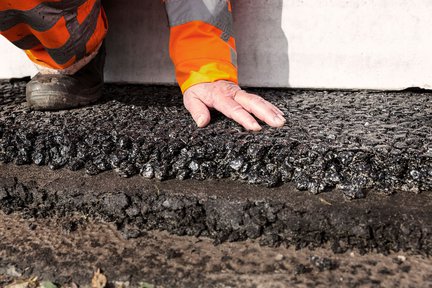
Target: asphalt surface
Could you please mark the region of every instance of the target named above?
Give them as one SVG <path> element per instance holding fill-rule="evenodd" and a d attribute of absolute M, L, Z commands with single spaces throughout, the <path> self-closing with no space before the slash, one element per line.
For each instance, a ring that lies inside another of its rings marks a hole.
<path fill-rule="evenodd" d="M 76 214 L 113 223 L 125 238 L 139 238 L 147 230 L 163 230 L 181 236 L 185 235 L 212 238 L 215 244 L 254 239 L 264 246 L 275 247 L 285 245 L 297 248 L 328 246 L 338 254 L 354 249 L 364 253 L 375 251 L 383 253 L 402 250 L 425 255 L 432 255 L 432 193 L 398 193 L 393 195 L 371 194 L 364 199 L 348 200 L 337 190 L 319 195 L 311 195 L 288 184 L 272 189 L 225 180 L 198 181 L 194 180 L 170 180 L 158 182 L 139 177 L 121 178 L 112 171 L 90 176 L 81 171 L 75 172 L 64 169 L 52 171 L 48 167 L 0 165 L 0 209 L 7 214 L 18 212 L 25 218 L 45 219 L 56 217 L 69 217 Z M 70 225 L 72 230 L 75 224 L 72 220 Z"/>
<path fill-rule="evenodd" d="M 198 130 L 182 104 L 180 92 L 175 86 L 106 85 L 103 100 L 88 108 L 56 112 L 31 111 L 25 103 L 25 82 L 18 80 L 0 80 L 0 204 L 2 227 L 0 231 L 0 282 L 7 271 L 19 271 L 23 275 L 42 275 L 63 283 L 74 280 L 84 284 L 94 264 L 108 271 L 111 277 L 136 283 L 145 279 L 170 287 L 234 287 L 242 283 L 249 287 L 282 287 L 290 286 L 325 287 L 333 283 L 349 287 L 431 287 L 430 256 L 432 250 L 432 95 L 426 91 L 382 92 L 360 91 L 315 91 L 279 89 L 250 89 L 275 104 L 286 113 L 287 123 L 282 129 L 265 128 L 260 134 L 247 132 L 216 112 L 208 128 Z M 253 241 L 254 251 L 240 255 L 235 251 L 249 245 L 239 241 Z M 196 255 L 197 242 L 205 241 L 205 249 L 209 254 Z M 371 259 L 354 261 L 351 256 L 352 250 Z M 224 255 L 216 247 L 225 247 L 236 242 Z M 411 255 L 415 257 L 405 265 L 402 260 Z M 394 256 L 381 259 L 377 252 Z M 158 234 L 157 230 L 168 231 L 170 236 Z M 405 251 L 400 259 L 394 251 Z M 142 252 L 130 253 L 141 246 Z M 319 252 L 297 252 L 306 249 Z"/>
<path fill-rule="evenodd" d="M 37 112 L 29 110 L 24 102 L 24 81 L 2 81 L 0 87 L 0 162 L 5 163 L 46 165 L 53 169 L 85 170 L 87 174 L 95 175 L 108 170 L 115 170 L 122 178 L 139 174 L 146 178 L 185 180 L 189 178 L 199 180 L 229 178 L 233 180 L 270 187 L 278 186 L 284 183 L 292 183 L 300 190 L 306 190 L 316 194 L 338 188 L 348 199 L 363 198 L 369 193 L 380 193 L 391 194 L 397 192 L 415 193 L 432 191 L 432 102 L 430 93 L 401 92 L 387 93 L 380 92 L 302 91 L 274 89 L 253 90 L 278 106 L 287 116 L 287 124 L 281 129 L 266 128 L 260 133 L 248 133 L 236 124 L 215 113 L 211 125 L 204 129 L 197 129 L 181 102 L 181 97 L 178 88 L 161 86 L 107 85 L 104 98 L 99 104 L 82 109 L 57 112 Z"/>
<path fill-rule="evenodd" d="M 74 212 L 114 222 L 127 238 L 139 237 L 141 230 L 159 229 L 180 235 L 208 236 L 217 242 L 258 239 L 262 245 L 273 246 L 285 244 L 297 247 L 314 247 L 329 243 L 336 253 L 356 248 L 363 252 L 372 251 L 409 250 L 430 255 L 432 249 L 432 220 L 430 216 L 432 191 L 432 102 L 430 94 L 413 92 L 300 91 L 275 89 L 253 90 L 277 105 L 287 116 L 287 125 L 281 129 L 266 128 L 260 133 L 245 132 L 236 124 L 215 113 L 211 126 L 198 130 L 181 103 L 181 95 L 176 87 L 131 85 L 106 85 L 104 99 L 96 105 L 87 108 L 56 112 L 31 111 L 25 104 L 24 93 L 25 81 L 2 81 L 0 85 L 0 176 L 0 208 L 7 213 L 19 211 L 30 217 L 64 216 Z"/>

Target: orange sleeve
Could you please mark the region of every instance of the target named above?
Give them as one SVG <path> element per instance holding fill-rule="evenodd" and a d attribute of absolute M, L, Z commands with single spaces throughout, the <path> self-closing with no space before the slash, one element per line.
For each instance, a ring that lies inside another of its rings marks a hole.
<path fill-rule="evenodd" d="M 219 80 L 226 80 L 238 83 L 237 58 L 235 40 L 232 34 L 232 24 L 231 7 L 230 2 L 226 0 L 214 1 L 214 7 L 209 7 L 201 0 L 167 0 L 166 3 L 171 28 L 170 32 L 170 56 L 175 66 L 177 82 L 183 92 L 193 85 L 208 82 L 213 82 Z"/>

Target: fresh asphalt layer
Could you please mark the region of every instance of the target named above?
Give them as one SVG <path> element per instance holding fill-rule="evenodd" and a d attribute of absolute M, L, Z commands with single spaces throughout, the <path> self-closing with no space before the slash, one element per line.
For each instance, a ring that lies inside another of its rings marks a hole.
<path fill-rule="evenodd" d="M 60 216 L 78 213 L 114 222 L 127 238 L 139 237 L 142 230 L 159 229 L 180 235 L 208 236 L 218 242 L 259 238 L 260 244 L 272 246 L 284 243 L 297 247 L 318 246 L 329 243 L 335 252 L 342 252 L 352 247 L 365 251 L 411 250 L 420 253 L 431 254 L 432 248 L 432 96 L 427 92 L 305 91 L 274 89 L 252 89 L 279 107 L 286 114 L 287 124 L 279 130 L 266 127 L 259 133 L 246 132 L 236 124 L 215 112 L 209 128 L 197 129 L 181 102 L 181 96 L 177 88 L 164 86 L 106 85 L 103 100 L 91 107 L 58 112 L 31 111 L 25 104 L 25 81 L 1 81 L 0 86 L 0 164 L 0 208 L 7 213 L 19 211 L 30 217 Z"/>

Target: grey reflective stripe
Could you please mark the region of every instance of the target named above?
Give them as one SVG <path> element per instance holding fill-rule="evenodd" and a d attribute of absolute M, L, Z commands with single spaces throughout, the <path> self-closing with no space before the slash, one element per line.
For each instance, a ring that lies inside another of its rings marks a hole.
<path fill-rule="evenodd" d="M 226 42 L 228 42 L 231 36 L 231 35 L 227 33 L 224 31 L 221 36 L 221 39 L 225 41 Z"/>
<path fill-rule="evenodd" d="M 222 38 L 223 40 L 228 41 L 231 36 L 233 36 L 232 19 L 232 15 L 230 11 L 226 0 L 166 0 L 165 3 L 170 25 L 172 27 L 184 24 L 193 21 L 202 21 L 214 26 L 223 31 Z"/>
<path fill-rule="evenodd" d="M 66 26 L 71 36 L 65 44 L 60 48 L 54 49 L 50 49 L 46 48 L 46 50 L 56 63 L 61 65 L 66 63 L 74 56 L 76 56 L 76 60 L 82 59 L 86 54 L 86 45 L 89 40 L 94 33 L 96 28 L 97 24 L 98 17 L 101 9 L 101 4 L 100 0 L 97 0 L 91 11 L 87 17 L 80 26 L 75 13 L 71 13 L 69 16 L 65 16 L 66 20 Z"/>
<path fill-rule="evenodd" d="M 238 67 L 237 58 L 237 54 L 235 50 L 231 47 L 230 46 L 231 62 L 235 67 Z"/>
<path fill-rule="evenodd" d="M 72 10 L 76 11 L 78 7 L 86 2 L 88 0 L 65 0 L 61 2 L 43 2 L 32 9 L 23 11 L 10 9 L 11 10 L 0 11 L 0 31 L 5 31 L 19 24 L 23 23 L 27 24 L 37 31 L 46 31 L 52 28 L 64 15 Z"/>
<path fill-rule="evenodd" d="M 33 35 L 27 35 L 21 39 L 13 42 L 13 44 L 20 48 L 24 50 L 28 50 L 31 49 L 40 44 L 39 40 Z"/>
<path fill-rule="evenodd" d="M 62 47 L 54 49 L 44 48 L 50 56 L 57 64 L 62 65 L 66 63 L 75 56 L 77 61 L 85 57 L 87 52 L 86 45 L 95 31 L 97 24 L 98 18 L 101 8 L 101 1 L 97 0 L 95 4 L 86 19 L 80 25 L 77 18 L 77 8 L 88 0 L 65 0 L 61 2 L 46 2 L 39 5 L 31 10 L 25 11 L 9 10 L 1 12 L 6 17 L 5 21 L 0 20 L 0 28 L 12 27 L 21 23 L 25 23 L 29 25 L 34 29 L 40 31 L 45 31 L 51 29 L 63 16 L 66 22 L 66 27 L 69 32 L 70 36 L 66 43 Z M 33 48 L 42 43 L 33 35 L 29 35 L 12 43 L 22 49 L 27 50 Z M 17 18 L 10 18 L 13 16 Z"/>

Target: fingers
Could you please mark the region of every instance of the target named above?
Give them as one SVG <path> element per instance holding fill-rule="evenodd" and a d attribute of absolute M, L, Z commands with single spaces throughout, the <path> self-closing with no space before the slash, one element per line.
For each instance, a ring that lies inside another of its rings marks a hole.
<path fill-rule="evenodd" d="M 253 94 L 250 94 L 242 90 L 237 92 L 234 100 L 240 104 L 244 109 L 253 114 L 258 118 L 269 125 L 273 127 L 281 127 L 285 124 L 286 120 L 283 116 L 283 112 L 269 102 L 265 100 L 261 97 Z"/>
<path fill-rule="evenodd" d="M 252 131 L 260 131 L 262 128 L 255 119 L 255 118 L 248 113 L 241 105 L 231 98 L 227 97 L 220 97 L 215 103 L 214 108 L 228 117 L 232 119 L 241 125 L 246 129 Z"/>
<path fill-rule="evenodd" d="M 262 128 L 251 114 L 273 127 L 282 127 L 286 121 L 283 116 L 283 112 L 275 106 L 270 103 L 259 96 L 245 92 L 237 84 L 227 81 L 222 80 L 211 83 L 203 83 L 194 85 L 184 92 L 184 104 L 199 127 L 206 127 L 210 121 L 210 115 L 209 108 L 214 108 L 225 115 L 238 123 L 248 130 L 255 131 L 260 131 Z"/>
<path fill-rule="evenodd" d="M 196 123 L 198 127 L 202 128 L 208 125 L 210 121 L 210 114 L 209 110 L 205 104 L 192 93 L 187 93 L 189 94 L 185 94 L 184 99 L 183 97 L 185 107 L 189 112 Z"/>
<path fill-rule="evenodd" d="M 267 101 L 276 111 L 278 113 L 282 116 L 286 115 L 285 114 L 284 112 L 274 105 Z"/>

